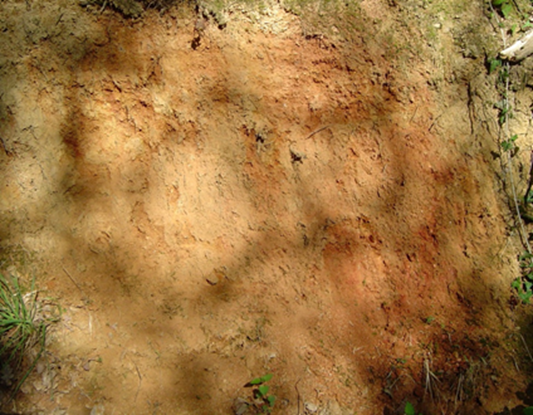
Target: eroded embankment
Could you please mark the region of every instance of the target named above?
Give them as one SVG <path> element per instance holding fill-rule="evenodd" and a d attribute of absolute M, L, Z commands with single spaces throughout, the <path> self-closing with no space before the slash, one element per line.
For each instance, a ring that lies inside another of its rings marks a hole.
<path fill-rule="evenodd" d="M 401 407 L 406 399 L 431 412 L 437 405 L 449 411 L 499 408 L 510 399 L 517 375 L 504 347 L 511 324 L 506 309 L 509 266 L 498 259 L 507 233 L 491 165 L 485 156 L 495 144 L 487 133 L 472 124 L 467 87 L 480 78 L 463 71 L 468 82 L 434 83 L 447 70 L 422 49 L 404 47 L 407 34 L 424 34 L 421 22 L 407 29 L 396 9 L 379 2 L 363 2 L 357 14 L 348 7 L 328 36 L 311 36 L 295 16 L 275 4 L 257 13 L 236 7 L 222 30 L 212 20 L 175 8 L 163 16 L 151 11 L 138 21 L 123 20 L 108 10 L 98 16 L 61 1 L 45 4 L 2 3 L 5 29 L 2 33 L 1 132 L 6 152 L 0 152 L 2 197 L 0 235 L 5 252 L 18 245 L 36 254 L 40 286 L 67 309 L 51 341 L 48 362 L 24 387 L 21 403 L 41 410 L 64 409 L 70 414 L 100 405 L 116 413 L 228 413 L 235 397 L 251 397 L 241 386 L 253 377 L 273 372 L 272 386 L 281 412 L 294 411 L 304 402 L 337 414 L 356 410 L 370 414 Z M 484 149 L 462 151 L 471 139 Z"/>

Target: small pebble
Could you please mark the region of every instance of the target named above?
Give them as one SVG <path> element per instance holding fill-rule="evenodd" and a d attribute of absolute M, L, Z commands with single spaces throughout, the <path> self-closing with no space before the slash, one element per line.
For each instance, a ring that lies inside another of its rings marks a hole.
<path fill-rule="evenodd" d="M 105 409 L 103 404 L 96 404 L 92 409 L 90 413 L 90 415 L 104 415 Z"/>
<path fill-rule="evenodd" d="M 312 403 L 308 402 L 306 402 L 305 405 L 306 411 L 311 414 L 316 413 L 318 410 L 318 406 Z"/>

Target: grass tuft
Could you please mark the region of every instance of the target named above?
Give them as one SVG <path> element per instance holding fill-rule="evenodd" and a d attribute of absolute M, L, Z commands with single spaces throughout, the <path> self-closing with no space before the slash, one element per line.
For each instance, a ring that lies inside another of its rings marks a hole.
<path fill-rule="evenodd" d="M 23 294 L 18 278 L 14 277 L 7 278 L 0 273 L 0 368 L 1 378 L 0 382 L 7 386 L 15 385 L 11 392 L 10 400 L 12 399 L 31 372 L 44 351 L 45 347 L 47 328 L 49 324 L 57 320 L 52 317 L 44 317 L 39 306 L 34 278 L 28 293 Z M 40 349 L 30 365 L 23 369 L 24 357 L 28 355 L 28 350 L 36 346 Z M 16 382 L 15 380 L 21 372 L 24 374 Z"/>

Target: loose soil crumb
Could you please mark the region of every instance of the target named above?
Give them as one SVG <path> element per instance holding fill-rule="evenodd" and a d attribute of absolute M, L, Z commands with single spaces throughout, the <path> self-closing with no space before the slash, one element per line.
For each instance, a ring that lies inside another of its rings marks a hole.
<path fill-rule="evenodd" d="M 0 151 L 0 244 L 5 262 L 22 274 L 32 268 L 43 294 L 64 307 L 62 321 L 53 328 L 46 355 L 8 409 L 27 413 L 70 414 L 228 414 L 252 400 L 251 389 L 242 387 L 253 378 L 272 372 L 271 393 L 277 397 L 274 413 L 362 414 L 401 413 L 407 400 L 423 413 L 488 414 L 521 403 L 514 393 L 524 389 L 528 378 L 522 367 L 517 317 L 509 302 L 511 281 L 517 276 L 517 239 L 508 228 L 511 218 L 498 176 L 501 172 L 491 99 L 495 91 L 484 68 L 485 50 L 475 38 L 488 31 L 482 2 L 443 1 L 441 12 L 409 2 L 370 0 L 332 10 L 317 2 L 316 21 L 299 19 L 297 5 L 266 3 L 262 9 L 234 4 L 224 12 L 224 26 L 212 15 L 177 4 L 164 13 L 148 9 L 136 20 L 126 20 L 108 7 L 74 4 L 70 1 L 26 2 L 7 0 L 0 3 L 0 135 L 3 147 Z M 15 260 L 17 252 L 32 253 L 31 266 Z"/>

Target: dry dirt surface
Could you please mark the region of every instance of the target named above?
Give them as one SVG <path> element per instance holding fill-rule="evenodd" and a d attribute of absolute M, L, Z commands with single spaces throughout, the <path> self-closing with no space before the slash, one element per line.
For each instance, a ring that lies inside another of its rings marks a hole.
<path fill-rule="evenodd" d="M 5 0 L 0 3 L 0 240 L 2 272 L 35 277 L 41 298 L 62 306 L 62 320 L 51 327 L 46 353 L 6 411 L 28 414 L 254 414 L 252 390 L 243 386 L 252 379 L 271 372 L 270 394 L 276 397 L 273 414 L 369 415 L 401 413 L 407 401 L 424 414 L 489 414 L 521 403 L 515 393 L 525 390 L 528 379 L 518 319 L 522 309 L 514 300 L 510 285 L 519 272 L 516 256 L 521 250 L 502 180 L 498 141 L 495 78 L 486 71 L 486 55 L 498 49 L 500 40 L 490 24 L 485 1 L 365 1 L 292 3 L 272 1 L 256 6 L 229 2 L 221 9 L 179 3 L 126 18 L 116 2 Z"/>

